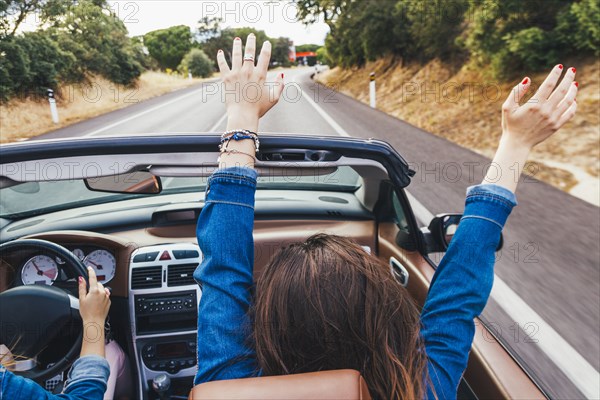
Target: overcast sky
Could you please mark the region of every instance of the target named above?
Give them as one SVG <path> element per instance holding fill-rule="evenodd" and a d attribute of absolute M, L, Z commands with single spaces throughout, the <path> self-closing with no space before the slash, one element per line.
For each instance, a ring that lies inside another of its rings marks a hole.
<path fill-rule="evenodd" d="M 264 30 L 270 38 L 283 36 L 290 37 L 296 45 L 310 43 L 323 44 L 329 27 L 323 22 L 308 26 L 296 20 L 296 6 L 292 2 L 267 0 L 222 0 L 218 1 L 202 0 L 173 1 L 157 0 L 129 1 L 120 1 L 108 1 L 111 7 L 124 22 L 132 36 L 144 34 L 150 31 L 183 24 L 195 29 L 198 21 L 204 16 L 220 17 L 224 20 L 223 27 L 235 27 L 250 26 L 260 30 Z"/>

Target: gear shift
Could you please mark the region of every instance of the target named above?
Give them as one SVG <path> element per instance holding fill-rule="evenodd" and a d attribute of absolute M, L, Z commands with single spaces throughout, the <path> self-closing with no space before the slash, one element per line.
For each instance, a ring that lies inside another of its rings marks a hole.
<path fill-rule="evenodd" d="M 153 378 L 152 385 L 153 390 L 156 392 L 160 400 L 169 400 L 169 392 L 171 381 L 169 377 L 165 374 L 160 374 Z"/>

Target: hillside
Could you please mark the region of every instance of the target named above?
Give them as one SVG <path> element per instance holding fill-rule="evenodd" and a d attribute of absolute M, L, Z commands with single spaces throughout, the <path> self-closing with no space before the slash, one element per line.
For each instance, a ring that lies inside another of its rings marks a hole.
<path fill-rule="evenodd" d="M 398 118 L 491 158 L 501 134 L 500 121 L 500 108 L 515 83 L 501 83 L 485 76 L 482 72 L 468 66 L 456 69 L 435 60 L 423 66 L 405 65 L 391 56 L 368 64 L 361 68 L 335 68 L 317 76 L 317 81 L 369 104 L 369 74 L 375 71 L 377 79 L 377 104 L 378 108 Z M 553 137 L 536 148 L 530 158 L 531 165 L 525 168 L 534 177 L 596 205 L 600 205 L 600 61 L 593 59 L 569 64 L 577 67 L 577 79 L 579 83 L 578 108 L 576 116 Z M 545 74 L 535 74 L 531 76 L 534 85 L 543 82 Z"/>

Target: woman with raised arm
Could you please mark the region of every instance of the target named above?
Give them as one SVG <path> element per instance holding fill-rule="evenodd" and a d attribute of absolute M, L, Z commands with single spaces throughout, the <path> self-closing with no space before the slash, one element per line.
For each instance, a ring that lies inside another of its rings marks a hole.
<path fill-rule="evenodd" d="M 89 284 L 89 292 L 86 287 L 86 281 L 80 276 L 79 281 L 79 309 L 83 324 L 83 338 L 80 358 L 76 360 L 70 371 L 62 394 L 54 395 L 46 391 L 34 381 L 15 375 L 7 369 L 11 366 L 13 356 L 8 353 L 0 355 L 0 400 L 8 399 L 13 400 L 102 400 L 106 389 L 109 376 L 109 365 L 105 357 L 104 325 L 110 306 L 110 292 L 98 282 L 94 270 L 88 266 Z"/>
<path fill-rule="evenodd" d="M 223 135 L 219 168 L 209 180 L 205 204 L 198 222 L 197 237 L 205 258 L 193 275 L 203 289 L 198 318 L 198 371 L 194 383 L 266 375 L 279 375 L 335 369 L 355 369 L 363 373 L 373 399 L 455 398 L 459 381 L 465 369 L 474 334 L 474 320 L 484 308 L 492 288 L 494 255 L 504 224 L 516 202 L 514 170 L 521 171 L 531 149 L 554 133 L 574 115 L 576 108 L 575 69 L 569 69 L 558 86 L 563 70 L 562 64 L 555 67 L 532 99 L 525 104 L 519 105 L 531 83 L 528 77 L 515 87 L 502 109 L 502 137 L 494 161 L 502 176 L 487 175 L 482 184 L 468 188 L 464 215 L 445 256 L 436 271 L 423 309 L 420 314 L 406 289 L 396 283 L 385 264 L 346 238 L 320 234 L 281 249 L 266 266 L 256 285 L 256 298 L 252 301 L 253 269 L 253 217 L 257 173 L 253 168 L 259 144 L 258 121 L 278 100 L 283 88 L 283 76 L 279 75 L 274 84 L 265 84 L 271 48 L 268 42 L 263 45 L 258 64 L 254 66 L 255 36 L 249 35 L 244 55 L 241 40 L 236 38 L 233 45 L 232 66 L 228 66 L 221 50 L 216 57 L 228 93 L 246 86 L 258 90 L 259 99 L 227 98 L 228 131 Z"/>

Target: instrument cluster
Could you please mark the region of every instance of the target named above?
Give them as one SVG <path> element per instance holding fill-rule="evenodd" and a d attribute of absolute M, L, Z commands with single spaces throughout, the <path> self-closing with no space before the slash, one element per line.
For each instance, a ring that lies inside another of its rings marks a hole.
<path fill-rule="evenodd" d="M 21 268 L 21 280 L 23 284 L 28 285 L 36 284 L 49 285 L 53 285 L 55 281 L 66 276 L 62 266 L 66 262 L 59 257 L 55 257 L 44 254 L 37 254 L 28 258 L 23 264 Z M 114 253 L 106 249 L 92 246 L 85 246 L 71 247 L 67 246 L 68 249 L 87 266 L 93 268 L 96 273 L 99 282 L 105 284 L 114 278 L 116 271 L 116 259 Z"/>

